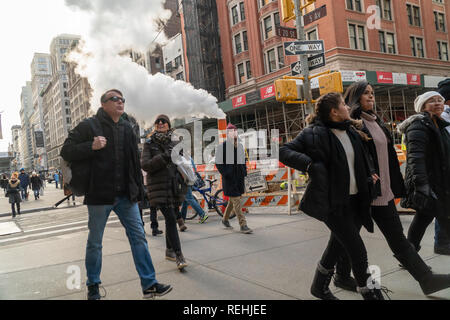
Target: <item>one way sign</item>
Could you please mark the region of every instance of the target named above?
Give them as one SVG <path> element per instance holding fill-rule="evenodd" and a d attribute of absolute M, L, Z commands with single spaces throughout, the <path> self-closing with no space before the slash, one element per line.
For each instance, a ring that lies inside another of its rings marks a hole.
<path fill-rule="evenodd" d="M 285 54 L 288 55 L 311 54 L 315 54 L 324 53 L 324 41 L 322 40 L 310 40 L 308 41 L 299 41 L 285 42 L 284 44 Z"/>
<path fill-rule="evenodd" d="M 308 61 L 309 71 L 311 71 L 319 68 L 325 66 L 326 62 L 325 55 L 324 53 L 320 53 L 322 54 L 315 55 L 308 58 Z M 302 70 L 300 61 L 298 61 L 290 65 L 291 66 L 292 76 L 300 75 Z"/>

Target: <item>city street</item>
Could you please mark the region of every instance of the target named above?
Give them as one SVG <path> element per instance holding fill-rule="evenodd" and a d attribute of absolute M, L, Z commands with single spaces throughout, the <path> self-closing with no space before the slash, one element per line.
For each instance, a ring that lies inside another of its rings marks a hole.
<path fill-rule="evenodd" d="M 329 233 L 323 224 L 302 214 L 286 215 L 286 207 L 254 209 L 248 214 L 248 225 L 254 230 L 254 235 L 239 234 L 236 220 L 232 220 L 233 231 L 222 229 L 219 216 L 212 212 L 206 224 L 200 225 L 194 221 L 187 221 L 188 230 L 181 234 L 183 252 L 189 265 L 184 273 L 180 273 L 173 262 L 165 260 L 165 238 L 147 235 L 153 261 L 156 269 L 158 281 L 171 284 L 174 289 L 163 300 L 312 300 L 309 290 L 316 265 L 327 242 Z M 68 207 L 65 203 L 61 209 L 22 214 L 15 222 L 22 232 L 0 237 L 0 299 L 13 300 L 17 299 L 32 300 L 42 299 L 73 300 L 85 299 L 86 293 L 85 285 L 84 250 L 87 237 L 87 210 L 86 206 Z M 112 214 L 109 219 L 104 238 L 102 281 L 106 291 L 106 300 L 142 300 L 138 276 L 135 270 L 129 244 L 124 231 L 116 215 Z M 377 228 L 374 234 L 362 232 L 369 256 L 369 263 L 381 267 L 381 284 L 394 292 L 389 295 L 393 300 L 450 299 L 450 289 L 444 290 L 428 297 L 423 295 L 418 284 L 399 266 Z M 433 254 L 433 239 L 434 231 L 431 224 L 427 231 L 420 254 L 435 272 L 450 272 L 450 257 Z M 332 291 L 339 298 L 345 300 L 362 300 L 358 294 L 338 290 L 331 284 Z M 81 271 L 81 289 L 72 288 L 70 278 L 75 268 Z M 47 203 L 60 198 L 60 191 L 52 190 L 47 187 Z M 401 217 L 405 230 L 412 220 L 412 216 L 405 215 Z M 11 217 L 1 217 L 0 224 L 12 221 Z M 160 229 L 164 230 L 164 221 L 159 214 Z M 149 232 L 149 217 L 147 213 L 145 230 Z M 1 198 L 2 209 L 7 199 Z"/>

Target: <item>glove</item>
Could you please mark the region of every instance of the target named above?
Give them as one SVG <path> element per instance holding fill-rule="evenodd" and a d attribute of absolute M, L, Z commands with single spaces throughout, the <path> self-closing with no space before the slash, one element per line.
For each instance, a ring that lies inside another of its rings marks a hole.
<path fill-rule="evenodd" d="M 433 210 L 435 202 L 438 199 L 436 195 L 428 184 L 426 185 L 418 186 L 416 187 L 414 192 L 413 201 L 415 205 L 417 210 Z"/>

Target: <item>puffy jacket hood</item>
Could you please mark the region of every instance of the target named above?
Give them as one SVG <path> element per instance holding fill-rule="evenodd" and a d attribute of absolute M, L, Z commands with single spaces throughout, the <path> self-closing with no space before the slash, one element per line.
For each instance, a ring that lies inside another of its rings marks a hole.
<path fill-rule="evenodd" d="M 421 114 L 416 114 L 411 116 L 398 125 L 397 130 L 400 134 L 404 134 L 408 128 L 414 121 L 423 119 L 424 117 L 425 119 L 425 115 Z"/>

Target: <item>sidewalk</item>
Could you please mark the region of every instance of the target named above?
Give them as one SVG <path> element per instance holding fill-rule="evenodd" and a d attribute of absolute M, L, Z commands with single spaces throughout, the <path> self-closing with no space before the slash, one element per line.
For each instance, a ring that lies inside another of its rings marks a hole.
<path fill-rule="evenodd" d="M 29 200 L 23 200 L 20 204 L 22 214 L 28 213 L 48 210 L 53 209 L 54 204 L 61 200 L 65 197 L 62 189 L 56 189 L 54 184 L 48 184 L 48 182 L 44 190 L 44 195 L 37 200 L 34 199 L 34 195 L 32 190 L 29 190 Z M 11 216 L 11 205 L 9 202 L 9 198 L 4 196 L 4 192 L 0 192 L 0 217 Z M 79 198 L 76 198 L 76 204 L 79 205 L 83 202 L 83 197 Z M 58 208 L 66 207 L 69 205 L 67 201 L 58 206 Z M 70 204 L 72 207 L 72 202 Z"/>

